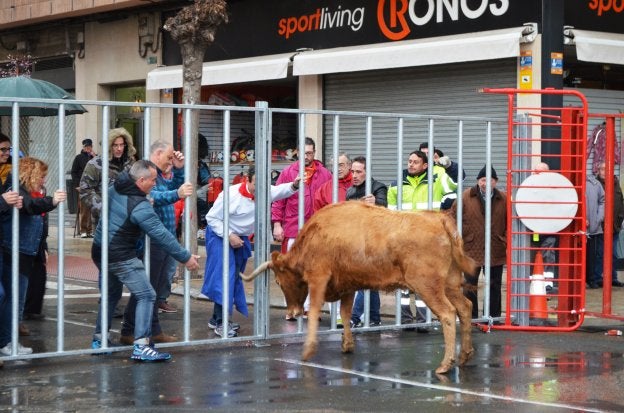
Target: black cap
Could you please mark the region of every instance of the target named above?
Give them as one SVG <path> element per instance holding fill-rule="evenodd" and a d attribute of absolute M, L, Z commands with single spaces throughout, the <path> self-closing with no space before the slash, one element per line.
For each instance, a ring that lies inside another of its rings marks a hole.
<path fill-rule="evenodd" d="M 485 165 L 479 172 L 476 179 L 478 180 L 486 176 L 486 169 Z M 494 168 L 492 166 L 491 168 L 491 178 L 498 180 L 498 177 Z"/>
<path fill-rule="evenodd" d="M 91 139 L 87 138 L 82 141 L 82 145 L 85 146 L 92 146 L 93 144 Z"/>

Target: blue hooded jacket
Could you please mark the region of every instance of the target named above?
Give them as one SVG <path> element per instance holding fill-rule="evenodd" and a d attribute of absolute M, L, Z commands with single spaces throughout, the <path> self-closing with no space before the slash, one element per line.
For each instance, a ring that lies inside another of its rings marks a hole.
<path fill-rule="evenodd" d="M 177 261 L 184 263 L 190 259 L 191 255 L 189 251 L 183 248 L 173 234 L 166 229 L 144 193 L 137 187 L 135 181 L 124 171 L 109 188 L 109 203 L 108 207 L 109 221 L 108 236 L 109 262 L 115 262 L 126 261 L 137 257 L 136 246 L 146 233 L 151 240 L 163 249 L 167 250 Z M 102 220 L 100 220 L 95 233 L 92 249 L 92 258 L 98 265 L 101 261 L 102 227 Z"/>

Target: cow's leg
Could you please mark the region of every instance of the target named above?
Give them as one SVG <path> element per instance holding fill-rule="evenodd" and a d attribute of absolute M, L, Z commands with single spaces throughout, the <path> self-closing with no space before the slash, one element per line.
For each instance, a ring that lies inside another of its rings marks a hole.
<path fill-rule="evenodd" d="M 354 293 L 350 293 L 341 297 L 341 305 L 340 312 L 343 323 L 344 328 L 342 340 L 342 353 L 352 353 L 355 349 L 355 344 L 353 339 L 350 325 L 351 315 L 353 305 Z"/>
<path fill-rule="evenodd" d="M 471 327 L 472 304 L 470 300 L 465 297 L 461 289 L 461 285 L 454 283 L 454 285 L 447 285 L 446 294 L 449 300 L 455 306 L 460 322 L 460 326 L 461 346 L 459 358 L 459 365 L 464 365 L 474 354 L 474 349 L 472 345 L 471 335 L 472 325 Z"/>
<path fill-rule="evenodd" d="M 430 283 L 427 285 L 419 285 L 414 287 L 425 303 L 438 318 L 442 326 L 445 345 L 445 354 L 440 366 L 436 369 L 436 373 L 442 374 L 448 372 L 454 363 L 455 353 L 456 323 L 455 317 L 456 313 L 455 309 L 446 296 L 443 290 L 442 291 L 437 284 Z M 431 277 L 426 280 L 435 280 L 435 277 Z"/>
<path fill-rule="evenodd" d="M 310 308 L 308 314 L 308 331 L 302 355 L 302 359 L 305 361 L 309 360 L 316 352 L 318 343 L 317 340 L 317 334 L 319 323 L 320 310 L 324 302 L 324 299 L 326 284 L 324 283 L 317 282 L 313 284 L 309 283 Z M 323 281 L 317 276 L 311 275 L 308 279 Z"/>

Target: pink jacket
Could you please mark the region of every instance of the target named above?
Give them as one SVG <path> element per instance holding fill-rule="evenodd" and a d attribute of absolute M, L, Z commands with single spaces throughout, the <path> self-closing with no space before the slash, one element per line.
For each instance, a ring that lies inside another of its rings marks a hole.
<path fill-rule="evenodd" d="M 272 222 L 281 222 L 284 232 L 284 237 L 289 238 L 295 238 L 298 232 L 298 202 L 299 194 L 295 193 L 291 197 L 273 202 L 271 218 Z M 332 178 L 331 174 L 323 165 L 320 161 L 314 160 L 316 166 L 316 170 L 309 185 L 304 186 L 305 195 L 304 196 L 304 217 L 306 221 L 310 218 L 313 212 L 313 205 L 314 195 L 321 186 Z M 286 182 L 291 182 L 295 179 L 299 172 L 299 163 L 295 162 L 283 170 L 277 180 L 276 185 Z"/>

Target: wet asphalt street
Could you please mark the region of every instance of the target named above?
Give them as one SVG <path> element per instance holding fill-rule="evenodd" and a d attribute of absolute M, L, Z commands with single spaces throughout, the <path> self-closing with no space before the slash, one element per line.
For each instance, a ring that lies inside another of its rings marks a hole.
<path fill-rule="evenodd" d="M 241 323 L 240 338 L 226 342 L 218 338 L 205 326 L 213 308 L 209 301 L 191 298 L 189 340 L 200 344 L 184 342 L 184 313 L 159 314 L 163 330 L 178 337 L 179 342 L 157 346 L 174 354 L 170 363 L 142 364 L 129 360 L 130 347 L 117 348 L 109 355 L 78 354 L 80 350 L 89 348 L 97 310 L 98 291 L 92 263 L 85 257 L 91 242 L 74 238 L 67 238 L 63 349 L 68 353 L 60 356 L 16 360 L 6 359 L 0 371 L 0 412 L 204 412 L 463 412 L 624 412 L 624 336 L 606 336 L 605 331 L 613 328 L 624 330 L 624 323 L 620 320 L 588 318 L 579 330 L 569 333 L 536 333 L 493 331 L 487 334 L 473 328 L 475 356 L 465 367 L 453 369 L 448 375 L 436 375 L 434 371 L 441 361 L 444 349 L 441 331 L 433 328 L 428 334 L 392 329 L 357 333 L 355 354 L 340 353 L 340 330 L 330 331 L 329 315 L 323 316 L 317 354 L 306 364 L 300 360 L 303 338 L 291 335 L 297 331 L 298 323 L 284 321 L 283 296 L 272 282 L 270 332 L 284 337 L 263 342 L 252 341 L 252 320 L 235 313 L 233 321 Z M 51 275 L 44 308 L 46 319 L 25 321 L 32 334 L 19 340 L 38 354 L 56 351 L 58 330 L 55 277 Z M 624 288 L 614 290 L 613 302 L 615 315 L 624 313 Z M 601 290 L 588 290 L 588 311 L 599 311 Z M 112 340 L 118 341 L 120 319 L 113 319 Z M 181 309 L 184 303 L 181 295 L 173 295 L 170 301 Z M 382 313 L 391 314 L 392 307 L 382 295 Z M 383 326 L 392 326 L 394 318 L 383 317 Z"/>
<path fill-rule="evenodd" d="M 319 352 L 307 363 L 301 362 L 302 339 L 297 337 L 260 343 L 248 340 L 226 343 L 214 340 L 202 345 L 170 344 L 173 361 L 157 364 L 142 364 L 129 361 L 129 346 L 107 355 L 76 355 L 5 362 L 0 372 L 0 411 L 31 412 L 143 411 L 304 412 L 449 412 L 498 412 L 506 410 L 515 412 L 624 411 L 622 391 L 624 387 L 624 337 L 605 336 L 604 331 L 622 324 L 595 320 L 574 333 L 481 332 L 473 329 L 475 356 L 464 368 L 457 368 L 443 376 L 433 373 L 443 354 L 443 338 L 439 329 L 423 335 L 413 331 L 389 330 L 357 334 L 355 354 L 340 354 L 340 333 L 319 335 Z M 88 347 L 95 317 L 93 290 L 80 290 L 80 285 L 74 285 L 76 298 L 67 298 L 65 346 L 68 350 Z M 21 339 L 38 353 L 56 349 L 56 319 L 51 317 L 42 321 L 28 321 L 31 335 Z M 209 305 L 207 301 L 191 300 L 191 340 L 216 338 L 205 326 Z M 160 314 L 164 331 L 182 336 L 183 314 Z M 295 332 L 297 323 L 283 321 L 283 309 L 272 310 L 271 324 L 276 331 Z M 238 316 L 233 319 L 242 323 L 241 336 L 252 334 L 250 320 Z M 54 298 L 46 301 L 47 314 L 54 313 Z M 329 329 L 329 317 L 325 316 L 320 327 Z M 182 307 L 181 297 L 174 297 L 172 302 Z M 115 319 L 113 329 L 119 328 L 119 319 Z M 391 324 L 393 320 L 387 317 L 383 324 Z"/>

